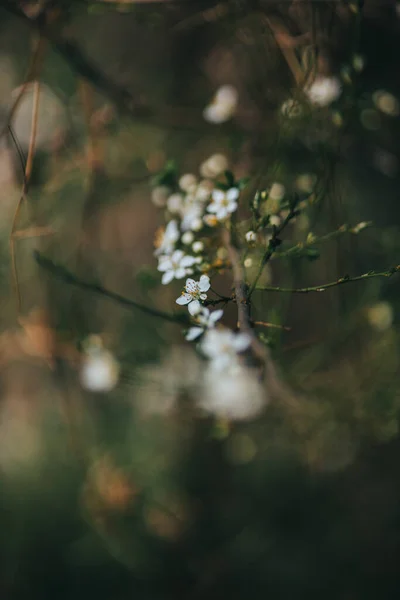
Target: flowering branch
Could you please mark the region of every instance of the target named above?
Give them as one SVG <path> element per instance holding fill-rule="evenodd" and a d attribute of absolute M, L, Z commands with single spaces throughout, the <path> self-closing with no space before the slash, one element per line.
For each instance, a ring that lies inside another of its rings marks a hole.
<path fill-rule="evenodd" d="M 350 277 L 352 276 L 346 275 L 335 281 L 317 286 L 301 288 L 286 288 L 269 286 L 257 287 L 256 289 L 260 291 L 278 292 L 285 293 L 302 293 L 323 292 L 328 289 L 334 287 L 347 283 L 363 280 L 375 277 L 390 277 L 400 271 L 400 264 L 385 271 L 381 272 L 370 271 L 361 275 Z"/>
<path fill-rule="evenodd" d="M 34 255 L 35 259 L 39 266 L 50 272 L 54 276 L 68 284 L 87 290 L 106 297 L 128 308 L 135 309 L 154 317 L 160 318 L 165 320 L 183 325 L 188 323 L 188 318 L 186 314 L 180 314 L 168 313 L 143 305 L 109 290 L 98 284 L 87 282 L 74 275 L 63 266 L 55 263 L 50 259 L 35 250 Z"/>

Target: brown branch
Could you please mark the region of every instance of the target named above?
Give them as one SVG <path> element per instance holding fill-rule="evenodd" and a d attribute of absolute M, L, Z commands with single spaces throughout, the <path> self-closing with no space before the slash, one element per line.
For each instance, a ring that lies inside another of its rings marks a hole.
<path fill-rule="evenodd" d="M 39 102 L 40 86 L 39 81 L 34 81 L 32 113 L 31 129 L 28 153 L 25 169 L 24 178 L 21 194 L 17 204 L 13 219 L 9 243 L 10 247 L 10 252 L 11 266 L 17 302 L 18 312 L 21 310 L 21 298 L 16 260 L 15 241 L 16 228 L 23 201 L 27 194 L 32 173 L 33 159 L 35 151 Z"/>

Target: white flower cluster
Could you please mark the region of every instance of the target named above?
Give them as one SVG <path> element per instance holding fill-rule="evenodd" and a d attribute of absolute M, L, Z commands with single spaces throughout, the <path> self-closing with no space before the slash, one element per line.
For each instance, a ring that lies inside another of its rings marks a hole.
<path fill-rule="evenodd" d="M 211 310 L 207 307 L 207 295 L 211 286 L 209 274 L 214 254 L 219 259 L 218 244 L 211 243 L 213 234 L 218 232 L 214 226 L 226 224 L 231 216 L 238 209 L 239 185 L 234 185 L 232 176 L 226 175 L 227 184 L 217 183 L 217 178 L 228 169 L 228 161 L 223 155 L 215 154 L 201 164 L 200 171 L 203 180 L 192 174 L 184 174 L 174 190 L 164 185 L 153 188 L 153 200 L 156 205 L 165 207 L 168 222 L 157 241 L 155 255 L 158 259 L 158 269 L 162 274 L 162 284 L 168 284 L 173 280 L 187 278 L 182 293 L 176 300 L 177 305 L 187 306 L 191 321 L 191 325 L 186 333 L 186 341 L 200 340 L 199 350 L 207 360 L 207 367 L 202 371 L 197 393 L 197 404 L 203 410 L 224 418 L 239 419 L 252 418 L 261 411 L 265 402 L 265 395 L 254 369 L 247 368 L 239 355 L 250 347 L 251 339 L 249 335 L 234 332 L 218 323 L 223 315 L 223 309 Z M 274 183 L 269 195 L 283 197 L 285 193 L 284 187 Z M 171 410 L 175 404 L 175 392 L 160 410 Z M 198 279 L 186 276 L 196 274 L 200 275 Z"/>
<path fill-rule="evenodd" d="M 228 162 L 226 157 L 220 154 L 215 154 L 204 161 L 200 168 L 203 178 L 199 179 L 193 174 L 184 174 L 179 180 L 178 186 L 174 189 L 161 185 L 155 187 L 152 192 L 153 203 L 160 207 L 166 207 L 168 224 L 157 237 L 155 255 L 159 260 L 158 269 L 162 274 L 162 282 L 165 286 L 174 279 L 182 279 L 197 272 L 205 271 L 202 267 L 204 260 L 203 253 L 206 248 L 209 228 L 225 222 L 238 208 L 239 188 L 234 185 L 230 187 L 217 181 L 218 177 L 228 169 Z"/>

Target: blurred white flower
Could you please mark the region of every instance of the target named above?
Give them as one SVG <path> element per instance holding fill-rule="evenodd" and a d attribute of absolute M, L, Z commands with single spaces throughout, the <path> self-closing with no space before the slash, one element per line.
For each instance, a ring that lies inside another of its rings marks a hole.
<path fill-rule="evenodd" d="M 367 317 L 370 324 L 375 330 L 382 332 L 390 328 L 393 322 L 394 314 L 392 306 L 388 302 L 382 301 L 368 308 L 367 313 Z"/>
<path fill-rule="evenodd" d="M 269 220 L 270 225 L 272 226 L 279 227 L 279 226 L 281 222 L 281 218 L 277 215 L 272 215 Z"/>
<path fill-rule="evenodd" d="M 195 316 L 196 325 L 190 328 L 187 333 L 185 339 L 188 341 L 192 341 L 196 339 L 203 334 L 205 330 L 213 328 L 218 320 L 220 320 L 223 315 L 223 310 L 219 309 L 212 312 L 206 307 L 201 307 L 201 310 Z"/>
<path fill-rule="evenodd" d="M 303 109 L 300 103 L 296 100 L 292 98 L 288 98 L 281 106 L 281 113 L 285 116 L 289 118 L 295 118 L 301 116 Z"/>
<path fill-rule="evenodd" d="M 237 354 L 247 349 L 251 343 L 251 339 L 249 335 L 245 333 L 235 333 L 229 329 L 224 328 L 222 329 L 213 329 L 207 332 L 201 344 L 201 350 L 210 361 L 213 369 L 220 371 L 238 365 Z"/>
<path fill-rule="evenodd" d="M 283 199 L 285 195 L 285 187 L 282 183 L 274 182 L 271 186 L 268 195 L 269 198 L 275 201 L 279 201 Z"/>
<path fill-rule="evenodd" d="M 205 373 L 204 380 L 204 388 L 202 396 L 198 399 L 198 405 L 203 409 L 221 418 L 236 420 L 248 420 L 258 416 L 264 407 L 267 401 L 265 393 L 259 381 L 255 370 L 241 366 L 234 369 L 229 369 L 222 372 L 217 372 L 212 368 L 208 368 Z"/>
<path fill-rule="evenodd" d="M 206 292 L 210 289 L 210 278 L 206 275 L 202 275 L 197 283 L 194 279 L 187 279 L 184 289 L 181 295 L 176 301 L 177 304 L 182 305 L 188 305 L 189 314 L 196 315 L 200 312 L 202 307 L 200 301 L 206 300 L 207 296 Z"/>
<path fill-rule="evenodd" d="M 201 229 L 203 225 L 202 221 L 202 217 L 204 208 L 201 202 L 193 201 L 187 198 L 183 207 L 181 215 L 182 215 L 181 229 L 185 232 L 190 230 L 193 231 L 197 231 Z"/>
<path fill-rule="evenodd" d="M 162 284 L 166 285 L 174 279 L 181 279 L 193 271 L 189 268 L 196 264 L 196 258 L 185 254 L 182 250 L 177 250 L 170 256 L 160 256 L 159 258 L 158 271 L 163 272 L 162 279 Z"/>
<path fill-rule="evenodd" d="M 162 233 L 156 250 L 154 253 L 155 256 L 161 255 L 170 254 L 174 251 L 176 242 L 179 240 L 180 234 L 178 226 L 177 221 L 171 220 L 167 225 L 165 229 Z"/>
<path fill-rule="evenodd" d="M 199 183 L 195 192 L 195 199 L 202 202 L 208 200 L 214 187 L 214 186 L 213 182 L 207 179 L 203 179 Z"/>
<path fill-rule="evenodd" d="M 254 231 L 250 230 L 245 234 L 245 238 L 248 243 L 252 243 L 256 242 L 257 238 L 257 234 Z"/>
<path fill-rule="evenodd" d="M 212 194 L 212 199 L 211 203 L 207 206 L 207 211 L 215 214 L 217 219 L 221 221 L 229 217 L 231 213 L 235 212 L 237 208 L 238 204 L 239 192 L 239 188 L 233 187 L 226 191 L 215 189 Z"/>
<path fill-rule="evenodd" d="M 134 400 L 139 411 L 146 416 L 151 415 L 167 415 L 175 409 L 178 397 L 183 392 L 195 395 L 198 388 L 202 365 L 196 354 L 186 346 L 171 347 L 159 365 L 149 365 L 139 371 L 139 385 L 135 393 Z"/>
<path fill-rule="evenodd" d="M 236 88 L 230 85 L 224 85 L 219 88 L 216 93 L 210 104 L 204 109 L 203 114 L 204 119 L 211 123 L 218 124 L 223 123 L 230 119 L 235 114 L 238 101 L 238 94 Z"/>
<path fill-rule="evenodd" d="M 304 90 L 311 103 L 318 106 L 326 106 L 330 104 L 334 101 L 341 95 L 342 89 L 339 79 L 336 77 L 332 77 L 318 76 L 310 86 Z"/>
<path fill-rule="evenodd" d="M 194 240 L 194 233 L 193 235 L 192 231 L 186 231 L 182 236 L 181 240 L 183 244 L 187 245 L 191 244 Z"/>
<path fill-rule="evenodd" d="M 96 336 L 91 336 L 87 342 L 84 351 L 84 355 L 79 376 L 82 387 L 90 391 L 97 392 L 106 392 L 111 390 L 117 385 L 119 377 L 119 365 L 112 353 L 105 349 Z"/>
<path fill-rule="evenodd" d="M 184 191 L 188 193 L 193 191 L 196 188 L 197 184 L 197 179 L 195 175 L 191 174 L 185 174 L 180 177 L 179 182 L 179 187 Z"/>
<path fill-rule="evenodd" d="M 221 174 L 228 169 L 229 165 L 228 159 L 225 155 L 221 154 L 214 154 L 201 164 L 200 168 L 200 172 L 203 177 L 209 178 L 213 178 L 217 177 Z"/>
<path fill-rule="evenodd" d="M 396 97 L 392 94 L 384 90 L 379 90 L 374 92 L 372 96 L 373 101 L 379 110 L 385 114 L 394 117 L 399 115 L 400 110 L 400 106 L 399 102 Z"/>
<path fill-rule="evenodd" d="M 203 251 L 204 249 L 204 243 L 201 241 L 197 241 L 193 243 L 192 248 L 193 252 L 198 253 Z"/>
<path fill-rule="evenodd" d="M 303 173 L 298 176 L 295 183 L 298 190 L 305 193 L 311 193 L 315 186 L 316 180 L 316 176 L 312 174 L 307 173 Z"/>
<path fill-rule="evenodd" d="M 183 194 L 175 193 L 169 196 L 167 200 L 167 207 L 170 213 L 176 214 L 180 215 L 183 209 L 184 203 L 184 199 L 182 195 Z"/>
<path fill-rule="evenodd" d="M 170 189 L 166 186 L 156 186 L 156 187 L 152 189 L 151 196 L 152 201 L 154 205 L 160 208 L 165 206 L 167 202 L 168 197 L 170 193 Z"/>

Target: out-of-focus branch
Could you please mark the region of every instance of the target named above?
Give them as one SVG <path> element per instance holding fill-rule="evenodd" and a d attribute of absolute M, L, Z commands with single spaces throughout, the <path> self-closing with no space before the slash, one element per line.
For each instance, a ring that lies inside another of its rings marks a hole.
<path fill-rule="evenodd" d="M 135 301 L 122 296 L 105 288 L 99 284 L 87 282 L 79 278 L 70 272 L 63 266 L 57 264 L 50 259 L 35 250 L 34 255 L 35 259 L 39 266 L 43 268 L 55 277 L 68 284 L 97 294 L 107 298 L 127 308 L 138 310 L 151 316 L 182 325 L 189 325 L 189 319 L 187 314 L 181 314 L 167 313 L 141 304 Z"/>

